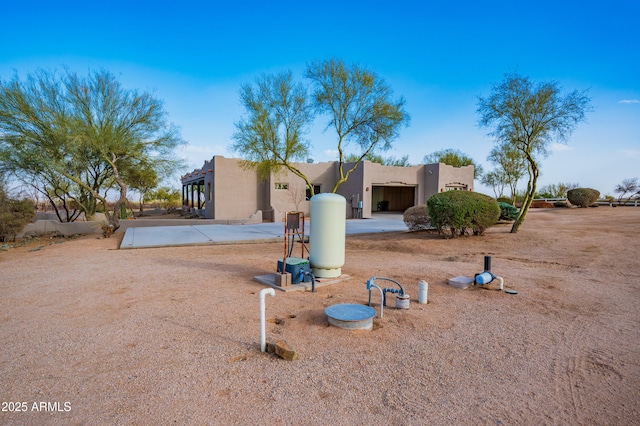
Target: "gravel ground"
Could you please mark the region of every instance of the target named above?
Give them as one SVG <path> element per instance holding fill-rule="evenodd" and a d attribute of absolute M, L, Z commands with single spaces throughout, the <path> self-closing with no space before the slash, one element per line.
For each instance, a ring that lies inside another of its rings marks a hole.
<path fill-rule="evenodd" d="M 345 273 L 352 279 L 311 292 L 277 293 L 266 300 L 268 341 L 285 340 L 298 351 L 297 361 L 286 361 L 259 351 L 259 285 L 251 277 L 274 271 L 282 244 L 254 244 L 126 250 L 118 251 L 119 238 L 99 239 L 92 235 L 69 241 L 40 239 L 0 253 L 0 376 L 1 424 L 207 424 L 334 425 L 379 424 L 417 425 L 430 424 L 637 424 L 640 414 L 640 265 L 640 208 L 603 208 L 532 210 L 519 234 L 509 234 L 510 225 L 496 225 L 483 236 L 444 240 L 432 232 L 396 233 L 347 237 Z M 392 299 L 372 331 L 347 331 L 328 325 L 323 309 L 337 303 L 367 303 L 366 280 L 373 275 L 397 279 L 411 295 L 410 310 L 396 310 Z M 448 278 L 482 272 L 484 255 L 492 255 L 492 271 L 504 277 L 506 288 L 517 290 L 517 295 L 481 288 L 462 290 L 446 285 Z M 417 304 L 418 280 L 429 281 L 429 304 Z"/>

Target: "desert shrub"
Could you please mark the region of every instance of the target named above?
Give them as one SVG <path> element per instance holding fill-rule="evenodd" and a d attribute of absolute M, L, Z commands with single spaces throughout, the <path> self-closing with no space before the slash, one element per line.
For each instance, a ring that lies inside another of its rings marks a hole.
<path fill-rule="evenodd" d="M 542 193 L 537 193 L 535 194 L 535 198 L 540 198 L 544 199 L 555 198 L 553 194 L 549 192 L 544 192 Z"/>
<path fill-rule="evenodd" d="M 181 204 L 181 193 L 179 190 L 168 187 L 160 187 L 153 191 L 148 192 L 145 197 L 145 201 L 146 200 L 156 207 L 165 208 L 174 207 L 178 208 Z"/>
<path fill-rule="evenodd" d="M 517 208 L 509 203 L 502 202 L 498 202 L 500 209 L 500 213 L 499 220 L 516 221 L 519 212 Z"/>
<path fill-rule="evenodd" d="M 512 199 L 510 197 L 506 197 L 502 196 L 497 198 L 497 202 L 501 203 L 499 202 L 510 204 L 512 203 Z"/>
<path fill-rule="evenodd" d="M 600 192 L 594 189 L 588 188 L 577 188 L 567 191 L 567 197 L 568 201 L 572 204 L 579 207 L 588 207 L 594 203 L 600 197 Z"/>
<path fill-rule="evenodd" d="M 408 208 L 403 214 L 403 219 L 410 231 L 419 231 L 432 229 L 428 214 L 428 209 L 426 205 L 418 205 Z"/>
<path fill-rule="evenodd" d="M 575 189 L 581 186 L 577 183 L 573 183 L 565 182 L 567 183 L 559 182 L 560 183 L 546 185 L 540 188 L 538 193 L 535 198 L 543 198 L 547 199 L 552 198 L 566 198 L 568 190 Z"/>
<path fill-rule="evenodd" d="M 18 200 L 10 198 L 6 193 L 3 188 L 0 188 L 0 242 L 6 242 L 15 240 L 15 236 L 32 220 L 35 215 L 34 206 L 33 202 L 29 200 Z"/>
<path fill-rule="evenodd" d="M 450 236 L 455 238 L 458 234 L 463 235 L 471 230 L 474 235 L 482 235 L 486 229 L 496 223 L 500 215 L 500 208 L 495 199 L 479 193 L 463 191 L 447 191 L 432 196 L 427 203 L 431 224 L 446 237 L 445 229 L 450 229 Z"/>

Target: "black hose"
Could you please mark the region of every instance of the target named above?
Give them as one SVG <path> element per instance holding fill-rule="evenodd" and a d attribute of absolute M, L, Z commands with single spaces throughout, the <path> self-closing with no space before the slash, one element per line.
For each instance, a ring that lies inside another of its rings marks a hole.
<path fill-rule="evenodd" d="M 288 247 L 287 256 L 287 257 L 291 257 L 291 253 L 292 254 L 295 241 L 295 235 L 291 233 L 287 242 Z"/>

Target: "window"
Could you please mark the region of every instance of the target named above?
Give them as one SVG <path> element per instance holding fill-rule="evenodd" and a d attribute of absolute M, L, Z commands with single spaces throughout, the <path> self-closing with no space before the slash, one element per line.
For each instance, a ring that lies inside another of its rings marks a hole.
<path fill-rule="evenodd" d="M 313 185 L 314 194 L 319 194 L 321 191 L 321 186 L 319 185 Z M 311 197 L 311 193 L 310 188 L 308 185 L 306 188 L 306 200 L 309 201 Z"/>
<path fill-rule="evenodd" d="M 288 188 L 288 183 L 275 183 L 275 189 L 278 190 L 287 190 Z"/>
<path fill-rule="evenodd" d="M 465 190 L 465 192 L 468 188 L 469 187 L 465 184 L 458 182 L 453 182 L 445 185 L 445 189 L 446 191 L 457 190 Z"/>

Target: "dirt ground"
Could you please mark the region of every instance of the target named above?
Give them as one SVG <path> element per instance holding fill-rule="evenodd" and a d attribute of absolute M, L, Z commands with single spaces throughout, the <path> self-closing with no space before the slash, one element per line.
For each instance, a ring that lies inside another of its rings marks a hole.
<path fill-rule="evenodd" d="M 589 424 L 630 425 L 640 420 L 640 208 L 533 209 L 519 234 L 509 234 L 510 225 L 496 225 L 483 236 L 445 240 L 432 233 L 395 233 L 347 237 L 345 272 L 352 279 L 312 292 L 277 293 L 266 299 L 267 341 L 286 340 L 299 354 L 295 362 L 260 352 L 259 292 L 263 287 L 251 277 L 274 271 L 282 244 L 249 244 L 126 250 L 118 250 L 119 238 L 99 239 L 92 235 L 54 245 L 44 238 L 0 253 L 0 376 L 1 424 L 226 424 L 313 425 L 395 424 L 400 425 L 449 424 Z M 401 281 L 411 296 L 410 310 L 396 310 L 392 299 L 372 331 L 347 331 L 328 325 L 324 309 L 336 303 L 367 303 L 366 280 L 373 275 Z M 492 269 L 516 295 L 480 288 L 460 290 L 446 284 L 449 278 L 482 272 L 484 255 L 492 255 Z M 417 304 L 418 280 L 429 281 L 428 305 Z"/>

